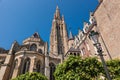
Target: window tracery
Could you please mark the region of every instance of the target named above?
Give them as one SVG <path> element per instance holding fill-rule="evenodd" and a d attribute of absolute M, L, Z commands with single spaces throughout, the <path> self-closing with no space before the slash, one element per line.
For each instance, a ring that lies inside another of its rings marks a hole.
<path fill-rule="evenodd" d="M 37 45 L 36 44 L 32 44 L 30 47 L 30 51 L 36 51 L 37 49 Z"/>
<path fill-rule="evenodd" d="M 49 64 L 50 68 L 50 80 L 55 80 L 55 79 L 53 75 L 54 71 L 55 71 L 55 67 L 54 63 L 51 63 Z"/>
<path fill-rule="evenodd" d="M 38 62 L 37 60 L 36 68 L 36 72 L 40 72 L 41 70 L 41 64 L 40 59 Z"/>
<path fill-rule="evenodd" d="M 28 59 L 25 59 L 23 67 L 23 69 L 22 73 L 24 74 L 29 71 L 30 63 L 30 58 L 26 58 Z"/>

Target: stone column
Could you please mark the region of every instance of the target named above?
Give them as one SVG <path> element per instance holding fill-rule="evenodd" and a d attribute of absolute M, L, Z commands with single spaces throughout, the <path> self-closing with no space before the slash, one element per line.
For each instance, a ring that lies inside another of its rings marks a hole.
<path fill-rule="evenodd" d="M 48 80 L 49 80 L 50 72 L 49 64 L 49 60 L 48 47 L 48 43 L 46 43 L 45 48 L 45 69 L 44 72 L 46 77 L 47 75 Z"/>
<path fill-rule="evenodd" d="M 49 60 L 49 56 L 47 54 L 45 57 L 45 77 L 46 75 L 49 80 L 50 77 L 50 73 Z"/>
<path fill-rule="evenodd" d="M 34 56 L 29 58 L 32 59 L 30 61 L 30 65 L 29 72 L 33 72 L 35 60 L 37 58 Z"/>
<path fill-rule="evenodd" d="M 9 51 L 7 55 L 4 63 L 1 67 L 0 74 L 0 80 L 9 80 L 10 73 L 13 60 L 14 60 L 13 52 L 14 48 L 17 43 L 16 40 L 12 45 L 10 50 Z"/>
<path fill-rule="evenodd" d="M 14 67 L 13 70 L 12 79 L 18 76 L 20 70 L 21 64 L 20 66 L 21 62 L 21 58 L 19 56 L 18 61 L 19 62 L 15 65 L 15 69 Z"/>

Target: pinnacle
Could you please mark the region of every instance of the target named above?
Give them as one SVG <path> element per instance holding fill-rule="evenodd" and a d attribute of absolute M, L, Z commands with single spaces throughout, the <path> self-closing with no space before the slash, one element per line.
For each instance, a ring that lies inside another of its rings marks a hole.
<path fill-rule="evenodd" d="M 55 17 L 59 19 L 60 19 L 60 12 L 58 6 L 56 8 Z"/>
<path fill-rule="evenodd" d="M 73 36 L 71 30 L 70 32 L 69 39 L 73 39 Z"/>
<path fill-rule="evenodd" d="M 64 22 L 64 15 L 62 15 L 62 19 Z"/>
<path fill-rule="evenodd" d="M 56 7 L 56 10 L 59 9 L 58 4 Z"/>
<path fill-rule="evenodd" d="M 56 12 L 59 12 L 59 8 L 57 4 L 56 8 Z"/>

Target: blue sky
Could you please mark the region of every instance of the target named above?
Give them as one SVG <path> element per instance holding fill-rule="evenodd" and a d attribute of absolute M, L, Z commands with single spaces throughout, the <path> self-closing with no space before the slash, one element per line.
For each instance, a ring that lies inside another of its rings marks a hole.
<path fill-rule="evenodd" d="M 58 4 L 58 8 L 59 7 L 61 15 L 63 14 L 64 15 L 67 26 L 68 31 L 71 26 L 71 30 L 74 35 L 78 33 L 78 28 L 82 29 L 83 25 L 83 21 L 88 21 L 90 11 L 94 11 L 98 4 L 98 0 L 0 0 L 0 47 L 2 47 L 6 49 L 10 49 L 10 47 L 14 40 L 17 40 L 21 45 L 23 40 L 31 36 L 33 33 L 37 31 L 40 35 L 43 40 L 49 42 L 50 30 L 51 30 L 53 15 Z"/>

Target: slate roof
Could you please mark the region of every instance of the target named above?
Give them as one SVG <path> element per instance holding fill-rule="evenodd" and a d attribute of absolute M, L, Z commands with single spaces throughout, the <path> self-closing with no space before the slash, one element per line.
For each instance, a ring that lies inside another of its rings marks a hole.
<path fill-rule="evenodd" d="M 76 49 L 72 47 L 67 51 L 70 52 L 80 52 L 80 49 L 78 48 Z"/>

